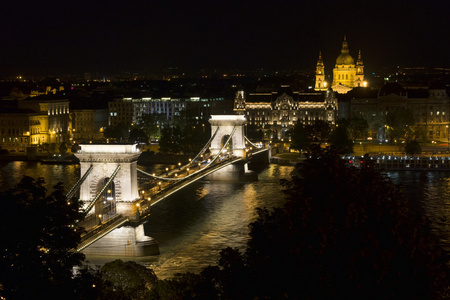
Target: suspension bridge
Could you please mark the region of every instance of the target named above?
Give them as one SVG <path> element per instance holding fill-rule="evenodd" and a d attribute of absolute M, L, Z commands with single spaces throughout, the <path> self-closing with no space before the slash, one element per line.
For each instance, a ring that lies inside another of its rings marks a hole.
<path fill-rule="evenodd" d="M 151 207 L 180 190 L 201 179 L 212 180 L 246 180 L 249 175 L 247 164 L 257 155 L 266 155 L 268 164 L 270 152 L 268 148 L 252 143 L 244 134 L 245 117 L 236 115 L 226 116 L 211 116 L 211 137 L 198 154 L 186 164 L 177 166 L 160 174 L 146 172 L 138 168 L 137 162 L 140 152 L 136 144 L 89 144 L 81 145 L 81 150 L 75 154 L 80 160 L 81 177 L 75 185 L 67 193 L 68 200 L 78 195 L 83 204 L 84 219 L 77 225 L 86 229 L 77 250 L 88 254 L 103 255 L 144 256 L 159 254 L 158 244 L 153 238 L 146 236 L 143 225 L 150 215 Z"/>

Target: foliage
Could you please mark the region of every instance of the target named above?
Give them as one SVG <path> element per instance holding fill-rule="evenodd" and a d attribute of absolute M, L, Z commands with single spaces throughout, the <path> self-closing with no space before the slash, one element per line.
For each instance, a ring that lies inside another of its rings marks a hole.
<path fill-rule="evenodd" d="M 65 154 L 66 153 L 68 149 L 67 145 L 63 142 L 62 142 L 59 147 L 59 151 L 61 154 Z"/>
<path fill-rule="evenodd" d="M 73 285 L 72 276 L 72 268 L 80 264 L 85 255 L 73 251 L 80 240 L 81 230 L 73 226 L 81 217 L 79 210 L 79 203 L 75 200 L 68 202 L 65 197 L 62 184 L 58 183 L 54 188 L 53 192 L 47 195 L 42 178 L 35 180 L 30 177 L 24 177 L 15 188 L 0 193 L 0 239 L 2 243 L 0 250 L 0 282 L 3 287 L 1 295 L 9 299 L 33 299 L 38 295 L 42 297 L 48 296 L 52 298 L 70 298 Z"/>
<path fill-rule="evenodd" d="M 353 153 L 353 142 L 350 138 L 349 133 L 348 123 L 344 120 L 340 120 L 331 134 L 329 140 L 332 147 L 335 148 L 338 153 L 343 154 L 349 154 Z"/>
<path fill-rule="evenodd" d="M 422 153 L 422 149 L 418 142 L 415 140 L 411 141 L 409 139 L 406 143 L 404 150 L 405 150 L 406 154 L 411 155 L 417 154 L 421 154 Z"/>
<path fill-rule="evenodd" d="M 129 136 L 129 126 L 125 124 L 118 124 L 118 125 L 107 127 L 104 132 L 104 136 L 105 138 L 115 140 L 120 142 L 127 141 Z"/>
<path fill-rule="evenodd" d="M 204 275 L 205 271 L 201 274 L 187 273 L 181 273 L 176 275 L 172 278 L 163 280 L 158 280 L 152 289 L 149 294 L 149 299 L 169 300 L 196 299 L 213 299 L 217 298 L 217 293 L 212 282 L 210 281 L 208 277 Z"/>
<path fill-rule="evenodd" d="M 157 280 L 156 276 L 152 270 L 132 261 L 123 262 L 123 261 L 119 259 L 105 264 L 101 269 L 102 283 L 102 290 L 103 298 L 108 299 L 147 299 L 146 295 L 147 295 L 149 291 Z"/>
<path fill-rule="evenodd" d="M 181 132 L 180 128 L 176 126 L 177 127 L 166 127 L 161 130 L 161 138 L 159 142 L 159 150 L 163 153 L 172 154 L 176 154 L 180 152 L 181 150 L 181 145 L 183 138 L 182 132 Z"/>
<path fill-rule="evenodd" d="M 140 119 L 137 125 L 144 131 L 148 138 L 153 139 L 159 139 L 160 137 L 160 128 L 165 127 L 167 122 L 166 116 L 163 114 L 143 114 Z"/>
<path fill-rule="evenodd" d="M 193 111 L 182 111 L 179 116 L 174 118 L 174 122 L 172 126 L 163 128 L 161 132 L 160 149 L 161 152 L 171 154 L 176 154 L 181 152 L 186 153 L 197 153 L 209 139 L 211 135 L 211 128 L 209 123 L 202 119 L 197 119 Z"/>
<path fill-rule="evenodd" d="M 323 142 L 327 140 L 329 136 L 330 132 L 330 128 L 329 123 L 323 120 L 317 120 L 307 129 L 309 129 L 311 137 L 312 137 L 312 141 L 317 142 Z"/>
<path fill-rule="evenodd" d="M 389 112 L 386 116 L 386 126 L 389 139 L 391 143 L 397 141 L 401 138 L 407 138 L 411 136 L 411 128 L 415 123 L 414 117 L 411 111 L 403 109 L 399 109 Z"/>
<path fill-rule="evenodd" d="M 246 136 L 251 140 L 258 141 L 262 141 L 264 137 L 264 133 L 262 129 L 258 126 L 253 124 L 247 124 L 246 127 Z"/>
<path fill-rule="evenodd" d="M 149 144 L 149 137 L 143 129 L 134 127 L 130 130 L 128 140 L 131 142 L 136 143 L 134 142 Z"/>
<path fill-rule="evenodd" d="M 387 178 L 375 170 L 365 161 L 362 169 L 348 168 L 335 151 L 316 148 L 311 151 L 311 156 L 299 170 L 299 175 L 284 183 L 289 198 L 285 207 L 272 212 L 262 209 L 256 222 L 251 225 L 251 238 L 247 253 L 249 267 L 256 276 L 252 286 L 263 287 L 253 296 L 275 298 L 283 297 L 316 298 L 400 298 L 407 299 L 440 297 L 448 285 L 448 259 L 431 232 L 427 219 L 412 220 L 407 211 L 407 202 L 400 189 Z"/>
<path fill-rule="evenodd" d="M 291 132 L 291 147 L 292 149 L 300 151 L 308 149 L 311 142 L 311 140 L 309 134 L 305 125 L 299 121 L 294 125 L 294 126 Z"/>
<path fill-rule="evenodd" d="M 441 249 L 427 219 L 419 217 L 413 217 L 408 213 L 407 202 L 399 187 L 393 184 L 389 178 L 374 169 L 367 158 L 360 169 L 348 167 L 335 150 L 329 148 L 324 150 L 315 145 L 310 152 L 311 157 L 293 173 L 292 180 L 283 182 L 288 199 L 285 206 L 274 210 L 258 209 L 258 219 L 250 225 L 251 231 L 246 253 L 242 254 L 236 249 L 227 248 L 222 251 L 218 266 L 205 268 L 199 275 L 182 274 L 172 279 L 157 282 L 151 295 L 156 299 L 319 299 L 447 299 L 449 282 L 448 258 L 446 252 Z"/>
<path fill-rule="evenodd" d="M 80 145 L 77 143 L 75 143 L 71 145 L 71 151 L 72 153 L 76 153 L 77 151 L 81 149 Z"/>
<path fill-rule="evenodd" d="M 364 118 L 355 116 L 350 119 L 349 118 L 348 125 L 349 129 L 350 139 L 354 141 L 357 139 L 362 139 L 366 138 L 367 134 L 368 127 L 368 123 Z"/>

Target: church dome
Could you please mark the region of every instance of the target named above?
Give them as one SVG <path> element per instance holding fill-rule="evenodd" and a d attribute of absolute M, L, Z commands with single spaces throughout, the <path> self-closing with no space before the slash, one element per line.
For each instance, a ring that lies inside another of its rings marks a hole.
<path fill-rule="evenodd" d="M 336 60 L 336 65 L 354 65 L 354 61 L 353 57 L 349 54 L 348 44 L 346 40 L 346 37 L 344 37 L 344 40 L 342 46 L 341 53 Z"/>
<path fill-rule="evenodd" d="M 339 65 L 352 65 L 354 64 L 354 60 L 352 56 L 350 54 L 346 53 L 341 53 L 336 60 L 336 64 Z"/>

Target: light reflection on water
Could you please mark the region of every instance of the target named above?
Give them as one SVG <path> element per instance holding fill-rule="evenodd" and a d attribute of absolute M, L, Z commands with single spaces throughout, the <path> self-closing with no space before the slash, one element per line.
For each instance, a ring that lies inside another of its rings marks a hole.
<path fill-rule="evenodd" d="M 141 258 L 88 256 L 89 264 L 103 264 L 118 258 L 125 261 L 131 259 L 144 264 L 154 269 L 159 278 L 168 278 L 179 272 L 198 272 L 203 268 L 217 263 L 220 250 L 227 246 L 244 250 L 249 236 L 248 224 L 256 219 L 258 207 L 272 208 L 284 204 L 284 196 L 278 179 L 288 178 L 293 168 L 289 166 L 272 165 L 259 171 L 259 180 L 255 182 L 240 183 L 218 182 L 197 182 L 154 206 L 149 221 L 145 225 L 147 234 L 159 241 L 161 254 L 157 256 Z M 450 223 L 447 218 L 450 217 L 450 172 L 409 172 L 387 172 L 394 183 L 401 184 L 406 195 L 413 213 L 423 213 L 431 219 L 434 229 L 439 235 L 446 248 L 450 251 Z M 80 177 L 79 165 L 43 165 L 32 162 L 0 163 L 0 189 L 12 188 L 25 175 L 33 177 L 44 177 L 48 191 L 59 181 L 63 182 L 66 190 L 70 189 Z M 156 165 L 149 167 L 139 166 L 150 172 L 162 171 L 166 166 Z"/>

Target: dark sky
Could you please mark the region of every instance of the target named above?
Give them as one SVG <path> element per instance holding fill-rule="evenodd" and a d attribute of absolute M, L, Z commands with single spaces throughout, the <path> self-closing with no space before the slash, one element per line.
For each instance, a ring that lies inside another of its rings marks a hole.
<path fill-rule="evenodd" d="M 433 0 L 387 1 L 383 0 L 335 1 L 321 0 L 299 1 L 226 1 L 168 1 L 113 1 L 3 1 L 0 5 L 0 75 L 68 73 L 128 71 L 145 72 L 154 72 L 170 66 L 177 66 L 183 69 L 221 68 L 314 69 L 320 49 L 323 54 L 327 69 L 331 70 L 340 51 L 343 35 L 347 36 L 351 55 L 355 58 L 360 48 L 368 71 L 381 66 L 423 66 L 450 67 L 450 0 Z"/>

